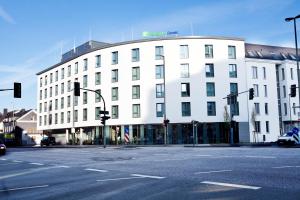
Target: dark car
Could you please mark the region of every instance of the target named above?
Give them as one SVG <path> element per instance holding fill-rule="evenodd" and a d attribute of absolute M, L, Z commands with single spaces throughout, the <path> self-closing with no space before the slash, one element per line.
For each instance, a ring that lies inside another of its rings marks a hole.
<path fill-rule="evenodd" d="M 6 147 L 3 142 L 3 141 L 0 140 L 0 154 L 3 155 L 6 153 Z"/>
<path fill-rule="evenodd" d="M 40 145 L 43 146 L 55 145 L 56 144 L 55 137 L 44 137 L 41 141 Z"/>

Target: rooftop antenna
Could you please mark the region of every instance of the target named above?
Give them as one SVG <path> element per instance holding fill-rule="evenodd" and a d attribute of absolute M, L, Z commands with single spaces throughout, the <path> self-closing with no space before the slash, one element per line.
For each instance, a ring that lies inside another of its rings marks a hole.
<path fill-rule="evenodd" d="M 194 23 L 190 22 L 190 27 L 191 35 L 194 36 L 194 33 L 193 24 Z"/>

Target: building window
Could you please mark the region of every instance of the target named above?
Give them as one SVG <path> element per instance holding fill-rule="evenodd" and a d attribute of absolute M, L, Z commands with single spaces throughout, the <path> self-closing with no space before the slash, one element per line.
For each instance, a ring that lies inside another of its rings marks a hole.
<path fill-rule="evenodd" d="M 213 58 L 213 45 L 205 45 L 205 58 Z"/>
<path fill-rule="evenodd" d="M 257 79 L 258 78 L 257 67 L 253 66 L 252 67 L 252 77 L 253 79 Z"/>
<path fill-rule="evenodd" d="M 216 116 L 216 103 L 214 102 L 207 102 L 207 115 L 210 116 Z"/>
<path fill-rule="evenodd" d="M 232 78 L 237 78 L 237 65 L 235 64 L 229 64 L 229 77 Z"/>
<path fill-rule="evenodd" d="M 52 111 L 52 100 L 50 100 L 49 105 L 49 111 Z"/>
<path fill-rule="evenodd" d="M 95 120 L 100 120 L 100 114 L 101 108 L 99 107 L 95 107 Z"/>
<path fill-rule="evenodd" d="M 206 86 L 207 96 L 215 96 L 215 84 L 213 82 L 209 82 L 205 84 L 207 85 Z"/>
<path fill-rule="evenodd" d="M 155 73 L 156 73 L 155 76 L 156 74 L 156 79 L 162 79 L 164 76 L 164 66 L 162 65 L 156 65 L 156 66 L 155 70 L 156 68 Z"/>
<path fill-rule="evenodd" d="M 44 102 L 44 112 L 47 112 L 47 102 Z"/>
<path fill-rule="evenodd" d="M 87 104 L 88 102 L 87 92 L 83 92 L 83 104 Z"/>
<path fill-rule="evenodd" d="M 47 76 L 46 74 L 44 81 L 45 79 L 45 87 L 47 84 Z"/>
<path fill-rule="evenodd" d="M 95 75 L 95 85 L 100 85 L 101 83 L 101 73 L 100 72 L 96 72 Z"/>
<path fill-rule="evenodd" d="M 266 68 L 265 67 L 261 68 L 263 69 L 263 79 L 266 79 Z"/>
<path fill-rule="evenodd" d="M 284 115 L 287 115 L 287 103 L 284 103 Z"/>
<path fill-rule="evenodd" d="M 155 59 L 157 60 L 161 60 L 164 58 L 161 56 L 164 56 L 164 51 L 163 46 L 156 46 L 155 49 Z"/>
<path fill-rule="evenodd" d="M 69 65 L 68 67 L 68 71 L 67 74 L 69 78 L 71 75 L 71 65 Z"/>
<path fill-rule="evenodd" d="M 236 59 L 236 47 L 234 46 L 228 46 L 228 58 L 231 59 Z"/>
<path fill-rule="evenodd" d="M 75 68 L 74 73 L 77 74 L 78 74 L 78 62 L 75 63 Z"/>
<path fill-rule="evenodd" d="M 113 105 L 112 108 L 112 112 L 111 110 L 112 114 L 112 119 L 118 119 L 119 114 L 118 105 Z"/>
<path fill-rule="evenodd" d="M 265 122 L 266 128 L 266 133 L 269 133 L 269 121 L 267 121 Z"/>
<path fill-rule="evenodd" d="M 214 77 L 214 65 L 212 64 L 205 64 L 205 67 L 206 77 Z"/>
<path fill-rule="evenodd" d="M 56 71 L 55 74 L 55 81 L 58 81 L 58 71 Z"/>
<path fill-rule="evenodd" d="M 101 95 L 100 97 L 101 93 L 101 90 L 99 89 L 95 91 L 95 103 L 97 103 L 101 101 Z"/>
<path fill-rule="evenodd" d="M 61 97 L 61 109 L 65 108 L 64 107 L 64 97 Z"/>
<path fill-rule="evenodd" d="M 162 84 L 156 84 L 156 98 L 163 98 L 164 96 L 164 85 Z"/>
<path fill-rule="evenodd" d="M 68 96 L 67 99 L 67 107 L 70 107 L 71 105 L 71 96 Z"/>
<path fill-rule="evenodd" d="M 64 94 L 64 83 L 61 83 L 61 94 Z"/>
<path fill-rule="evenodd" d="M 118 87 L 113 87 L 112 90 L 112 101 L 117 101 L 118 99 Z"/>
<path fill-rule="evenodd" d="M 118 64 L 118 51 L 114 51 L 116 52 L 112 52 L 112 64 L 115 65 L 113 64 Z"/>
<path fill-rule="evenodd" d="M 42 81 L 43 81 L 41 76 L 40 81 L 40 86 L 41 88 L 43 84 Z"/>
<path fill-rule="evenodd" d="M 132 99 L 139 99 L 140 97 L 140 86 L 139 85 L 135 85 L 133 86 L 132 87 Z"/>
<path fill-rule="evenodd" d="M 87 108 L 84 108 L 83 111 L 83 121 L 87 121 Z"/>
<path fill-rule="evenodd" d="M 293 80 L 293 68 L 290 68 L 290 72 L 291 80 Z"/>
<path fill-rule="evenodd" d="M 254 97 L 259 97 L 259 89 L 258 84 L 254 84 L 253 86 L 254 90 Z"/>
<path fill-rule="evenodd" d="M 183 78 L 189 78 L 189 64 L 181 64 L 181 73 L 180 77 Z"/>
<path fill-rule="evenodd" d="M 260 125 L 260 121 L 255 121 L 255 131 L 256 133 L 260 133 L 261 131 Z"/>
<path fill-rule="evenodd" d="M 101 67 L 101 55 L 97 55 L 96 57 L 96 61 L 95 66 L 96 68 Z"/>
<path fill-rule="evenodd" d="M 112 76 L 112 83 L 118 82 L 118 69 L 116 69 L 112 70 L 112 74 L 111 72 Z"/>
<path fill-rule="evenodd" d="M 42 90 L 40 90 L 40 100 L 42 100 L 42 95 L 43 97 L 42 93 Z"/>
<path fill-rule="evenodd" d="M 132 62 L 136 62 L 140 60 L 139 48 L 134 48 L 136 49 L 132 49 Z"/>
<path fill-rule="evenodd" d="M 47 89 L 45 89 L 44 92 L 44 97 L 46 100 L 47 96 Z"/>
<path fill-rule="evenodd" d="M 236 83 L 230 83 L 230 93 L 233 94 L 238 94 L 238 84 Z"/>
<path fill-rule="evenodd" d="M 54 82 L 53 81 L 53 73 L 50 73 L 50 83 Z"/>
<path fill-rule="evenodd" d="M 86 59 L 88 58 L 84 59 L 84 62 L 83 71 L 87 71 L 88 69 L 88 59 Z"/>
<path fill-rule="evenodd" d="M 133 67 L 132 70 L 132 81 L 139 80 L 140 80 L 140 68 L 138 67 Z"/>
<path fill-rule="evenodd" d="M 268 115 L 269 114 L 268 111 L 268 103 L 265 103 L 265 114 Z"/>
<path fill-rule="evenodd" d="M 285 80 L 285 72 L 284 68 L 281 69 L 282 73 L 282 80 Z"/>
<path fill-rule="evenodd" d="M 133 118 L 139 118 L 140 116 L 140 104 L 133 104 L 132 107 L 132 112 L 133 116 L 132 114 Z"/>
<path fill-rule="evenodd" d="M 55 99 L 55 110 L 58 110 L 58 99 Z"/>
<path fill-rule="evenodd" d="M 83 77 L 83 88 L 86 88 L 88 85 L 88 77 L 89 76 L 85 75 Z"/>
<path fill-rule="evenodd" d="M 267 85 L 264 85 L 264 96 L 267 97 L 268 96 Z"/>
<path fill-rule="evenodd" d="M 39 106 L 39 113 L 42 113 L 42 103 L 40 103 Z"/>
<path fill-rule="evenodd" d="M 78 106 L 78 96 L 74 96 L 74 106 Z"/>
<path fill-rule="evenodd" d="M 180 58 L 183 59 L 188 59 L 189 57 L 189 52 L 188 45 L 180 45 Z"/>
<path fill-rule="evenodd" d="M 55 85 L 55 96 L 59 95 L 58 94 L 58 85 Z"/>
<path fill-rule="evenodd" d="M 71 112 L 69 110 L 67 113 L 67 123 L 70 123 L 71 119 Z"/>
<path fill-rule="evenodd" d="M 49 94 L 50 92 L 49 96 L 52 97 L 52 87 L 50 87 Z"/>
<path fill-rule="evenodd" d="M 156 106 L 156 117 L 163 117 L 164 113 L 164 103 L 157 103 Z"/>
<path fill-rule="evenodd" d="M 50 114 L 49 117 L 49 125 L 52 125 L 52 114 Z"/>
<path fill-rule="evenodd" d="M 67 91 L 70 92 L 71 90 L 71 83 L 70 79 L 67 83 Z"/>
<path fill-rule="evenodd" d="M 64 124 L 64 112 L 61 112 L 61 118 L 60 116 L 61 122 L 61 124 Z"/>
<path fill-rule="evenodd" d="M 47 115 L 44 115 L 44 124 L 46 127 L 47 123 Z"/>
<path fill-rule="evenodd" d="M 78 110 L 74 110 L 74 122 L 78 122 Z"/>
<path fill-rule="evenodd" d="M 39 126 L 42 126 L 42 116 L 39 116 Z"/>
<path fill-rule="evenodd" d="M 287 87 L 283 86 L 283 97 L 286 98 L 286 88 Z"/>
<path fill-rule="evenodd" d="M 183 102 L 181 103 L 182 111 L 182 116 L 191 116 L 191 111 L 190 102 Z"/>
<path fill-rule="evenodd" d="M 181 83 L 181 96 L 184 97 L 189 97 L 190 95 L 190 84 L 188 83 Z"/>
<path fill-rule="evenodd" d="M 64 68 L 62 68 L 61 71 L 61 79 L 64 79 Z"/>
<path fill-rule="evenodd" d="M 259 103 L 254 103 L 255 113 L 255 114 L 259 115 L 260 114 L 260 110 Z"/>

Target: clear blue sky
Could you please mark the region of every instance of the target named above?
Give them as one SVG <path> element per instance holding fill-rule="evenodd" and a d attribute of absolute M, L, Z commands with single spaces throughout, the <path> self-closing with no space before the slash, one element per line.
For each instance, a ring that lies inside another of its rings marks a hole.
<path fill-rule="evenodd" d="M 245 38 L 247 42 L 294 47 L 293 23 L 285 23 L 284 18 L 300 14 L 300 0 L 218 0 L 214 1 L 208 0 L 115 0 L 32 0 L 28 1 L 14 0 L 0 0 L 0 88 L 12 88 L 14 82 L 22 82 L 23 92 L 23 99 L 12 99 L 12 92 L 0 92 L 0 112 L 6 107 L 10 109 L 15 108 L 36 108 L 36 88 L 37 84 L 36 73 L 60 61 L 61 45 L 64 52 L 72 48 L 74 39 L 77 45 L 86 42 L 91 34 L 92 39 L 105 42 L 117 42 L 131 39 L 132 35 L 134 39 L 140 39 L 142 31 L 178 31 L 181 36 L 191 35 L 191 24 L 196 35 L 235 36 Z M 300 19 L 298 25 L 300 31 Z"/>

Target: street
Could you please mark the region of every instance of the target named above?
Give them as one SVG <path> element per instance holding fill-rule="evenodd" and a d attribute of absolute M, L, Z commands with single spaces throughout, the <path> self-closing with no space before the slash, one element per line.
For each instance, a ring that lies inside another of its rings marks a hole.
<path fill-rule="evenodd" d="M 300 167 L 299 148 L 255 147 L 207 147 L 195 148 L 178 146 L 164 147 L 139 147 L 133 148 L 109 147 L 105 149 L 97 146 L 88 148 L 9 148 L 6 155 L 0 157 L 0 199 L 89 199 L 228 199 L 300 199 Z"/>

